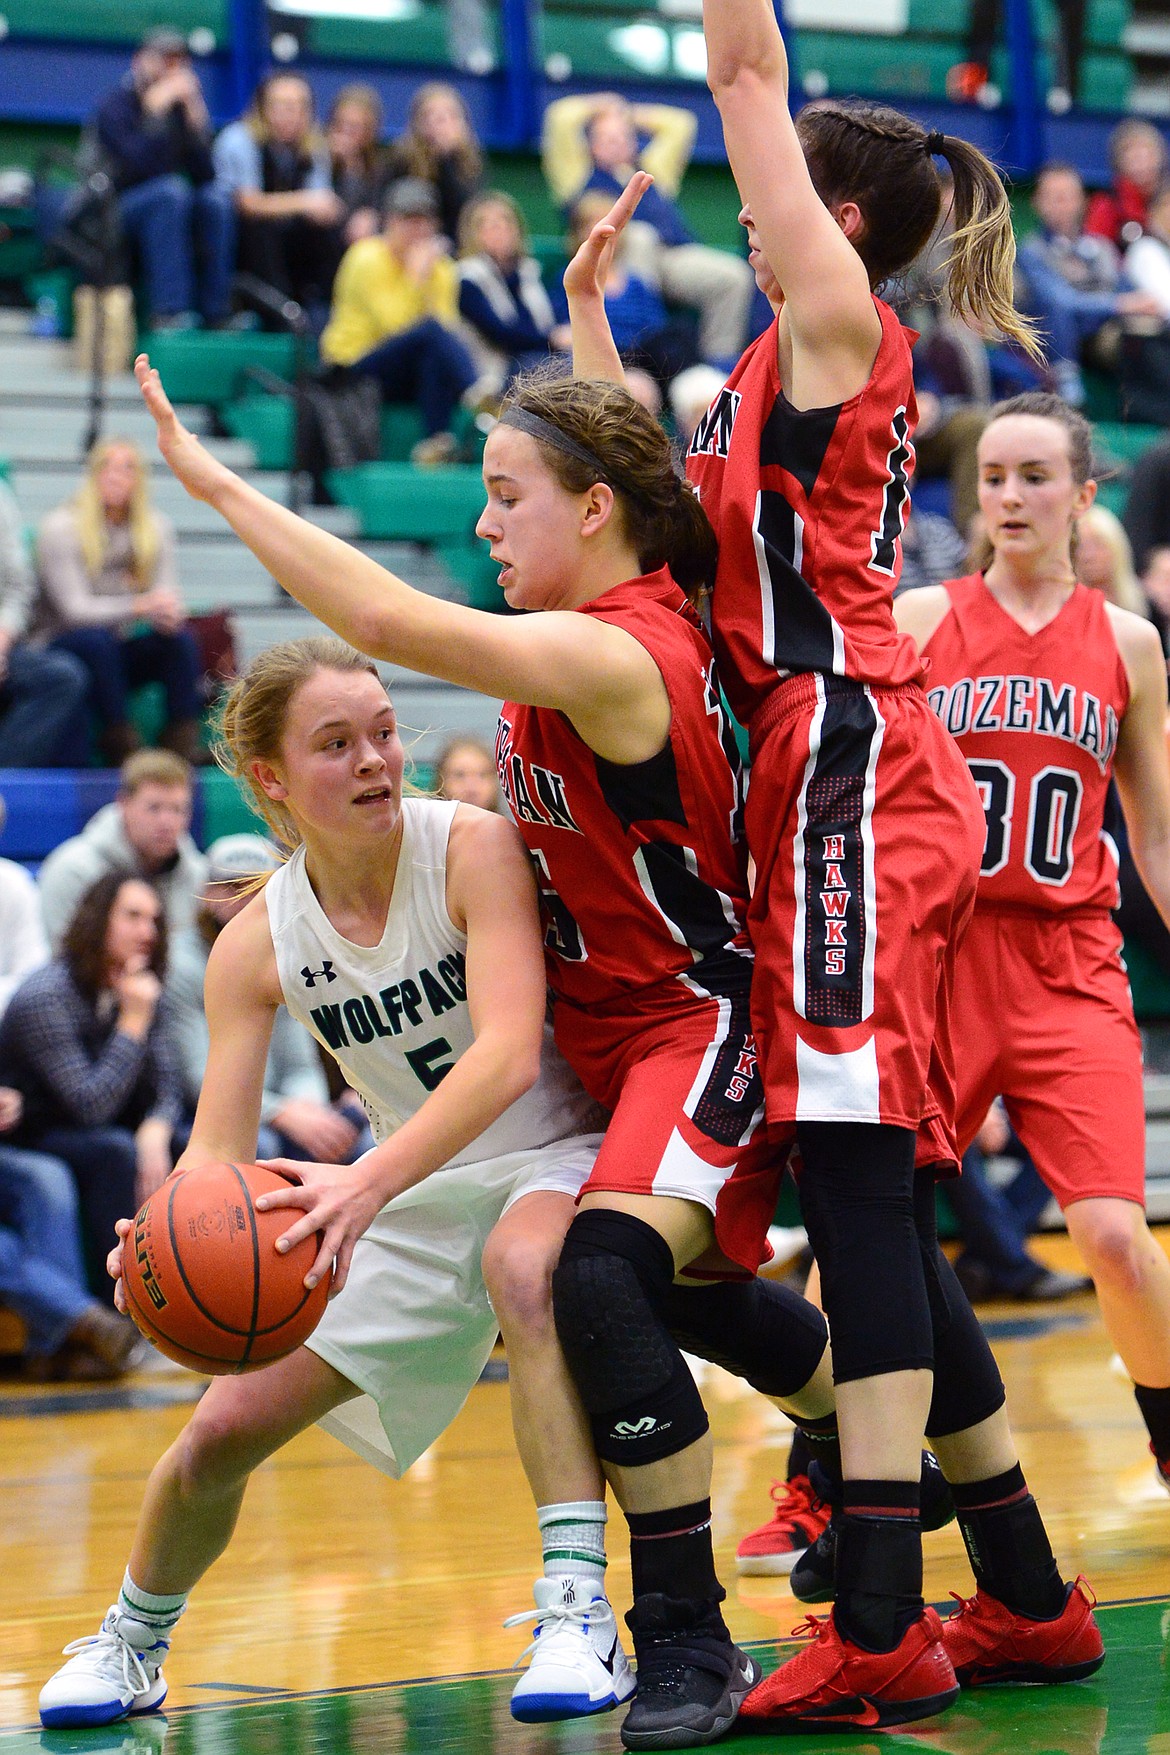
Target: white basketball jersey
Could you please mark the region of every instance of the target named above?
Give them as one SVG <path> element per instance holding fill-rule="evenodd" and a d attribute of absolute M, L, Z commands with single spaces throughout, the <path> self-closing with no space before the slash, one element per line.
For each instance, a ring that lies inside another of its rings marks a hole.
<path fill-rule="evenodd" d="M 264 891 L 279 976 L 287 1009 L 327 1048 L 367 1107 L 376 1140 L 381 1142 L 413 1115 L 475 1038 L 465 991 L 466 935 L 453 925 L 446 906 L 446 855 L 455 802 L 407 798 L 402 803 L 403 835 L 394 889 L 381 942 L 375 947 L 361 947 L 340 936 L 326 917 L 306 876 L 303 846 L 269 879 Z M 450 1163 L 469 1163 L 537 1148 L 605 1125 L 597 1110 L 553 1045 L 551 1026 L 546 1022 L 540 1079 Z"/>

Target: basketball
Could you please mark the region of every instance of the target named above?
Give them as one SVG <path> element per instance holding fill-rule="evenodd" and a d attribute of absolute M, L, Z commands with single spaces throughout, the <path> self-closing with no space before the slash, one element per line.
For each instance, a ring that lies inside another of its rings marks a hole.
<path fill-rule="evenodd" d="M 260 1195 L 288 1185 L 287 1177 L 258 1165 L 217 1163 L 196 1166 L 169 1178 L 142 1206 L 124 1243 L 123 1280 L 127 1310 L 144 1336 L 172 1361 L 212 1375 L 246 1372 L 283 1357 L 305 1341 L 324 1312 L 330 1284 L 327 1276 L 310 1292 L 303 1283 L 319 1249 L 320 1232 L 283 1256 L 275 1250 L 275 1241 L 296 1220 L 295 1210 L 256 1211 L 255 1201 Z"/>

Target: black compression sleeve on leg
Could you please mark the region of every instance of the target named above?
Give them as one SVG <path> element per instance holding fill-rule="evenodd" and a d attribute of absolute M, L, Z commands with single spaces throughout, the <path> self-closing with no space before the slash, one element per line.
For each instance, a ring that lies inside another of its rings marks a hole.
<path fill-rule="evenodd" d="M 708 1431 L 707 1415 L 691 1374 L 661 1315 L 674 1275 L 673 1255 L 662 1237 L 641 1219 L 609 1209 L 592 1208 L 577 1214 L 569 1229 L 553 1281 L 553 1306 L 558 1338 L 590 1422 L 598 1457 L 623 1466 L 641 1466 L 682 1452 Z"/>
<path fill-rule="evenodd" d="M 876 1124 L 798 1123 L 798 1142 L 803 1166 L 797 1181 L 805 1223 L 821 1273 L 822 1295 L 832 1333 L 834 1379 L 839 1383 L 907 1370 L 932 1369 L 931 1320 L 914 1212 L 913 1179 L 915 1135 L 911 1130 Z"/>
<path fill-rule="evenodd" d="M 718 1364 L 769 1397 L 786 1398 L 798 1393 L 814 1375 L 829 1339 L 824 1314 L 793 1290 L 761 1279 L 746 1281 L 725 1281 L 700 1287 L 671 1285 L 661 1312 L 673 1337 L 684 1351 Z"/>
<path fill-rule="evenodd" d="M 930 1306 L 934 1340 L 935 1378 L 925 1432 L 929 1438 L 949 1436 L 981 1423 L 1002 1408 L 1006 1397 L 1001 1376 L 984 1332 L 938 1243 L 934 1177 L 929 1169 L 919 1170 L 915 1180 L 915 1213 Z"/>

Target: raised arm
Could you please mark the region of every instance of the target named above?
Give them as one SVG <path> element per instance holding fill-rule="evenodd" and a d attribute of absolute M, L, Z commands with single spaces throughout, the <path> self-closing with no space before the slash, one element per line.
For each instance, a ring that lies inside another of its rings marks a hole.
<path fill-rule="evenodd" d="M 486 694 L 564 711 L 598 752 L 615 761 L 640 760 L 661 747 L 662 727 L 648 749 L 624 748 L 626 740 L 643 734 L 638 727 L 659 725 L 664 694 L 659 673 L 646 652 L 630 635 L 595 618 L 557 611 L 507 618 L 441 600 L 413 588 L 355 548 L 266 498 L 213 457 L 179 421 L 145 354 L 136 361 L 135 372 L 157 426 L 160 451 L 189 494 L 212 505 L 289 593 L 349 643 L 370 655 Z"/>
<path fill-rule="evenodd" d="M 864 265 L 839 224 L 815 191 L 789 109 L 787 56 L 770 0 L 704 0 L 704 28 L 708 53 L 708 82 L 721 116 L 728 157 L 741 197 L 749 210 L 762 250 L 783 294 L 793 351 L 789 396 L 800 407 L 827 405 L 857 393 L 866 381 L 882 334 Z M 857 224 L 855 207 L 844 214 L 847 224 Z"/>
<path fill-rule="evenodd" d="M 604 302 L 604 290 L 617 237 L 635 211 L 645 191 L 651 186 L 654 178 L 639 170 L 632 177 L 607 214 L 595 224 L 566 268 L 563 281 L 568 301 L 572 338 L 574 377 L 599 379 L 625 386 L 624 368 L 613 339 Z"/>

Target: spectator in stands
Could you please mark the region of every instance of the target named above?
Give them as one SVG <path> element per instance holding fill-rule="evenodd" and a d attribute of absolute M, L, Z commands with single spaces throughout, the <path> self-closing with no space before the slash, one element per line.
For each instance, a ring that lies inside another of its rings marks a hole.
<path fill-rule="evenodd" d="M 912 505 L 902 535 L 902 571 L 895 595 L 910 589 L 938 585 L 965 573 L 969 542 L 950 518 L 941 513 Z"/>
<path fill-rule="evenodd" d="M 181 1115 L 181 1088 L 162 983 L 166 965 L 166 927 L 161 900 L 151 884 L 115 871 L 102 877 L 86 891 L 70 921 L 57 957 L 17 988 L 0 1022 L 0 1082 L 21 1092 L 24 1113 L 12 1133 L 13 1143 L 63 1159 L 72 1172 L 82 1202 L 90 1285 L 112 1302 L 112 1285 L 102 1271 L 117 1219 L 130 1213 L 161 1184 L 172 1168 L 171 1134 Z"/>
<path fill-rule="evenodd" d="M 80 660 L 67 652 L 38 649 L 25 641 L 36 596 L 35 576 L 27 555 L 19 507 L 8 485 L 0 480 L 0 761 L 7 767 L 62 766 L 84 760 L 87 723 L 88 672 Z"/>
<path fill-rule="evenodd" d="M 333 101 L 326 123 L 325 137 L 330 156 L 332 187 L 344 206 L 343 239 L 346 246 L 377 233 L 380 228 L 382 207 L 389 180 L 389 169 L 385 152 L 380 144 L 383 122 L 382 101 L 374 88 L 363 83 L 344 86 Z"/>
<path fill-rule="evenodd" d="M 188 765 L 170 751 L 139 751 L 122 765 L 117 799 L 95 812 L 81 833 L 62 842 L 45 858 L 38 875 L 41 909 L 51 945 L 59 947 L 82 896 L 103 875 L 134 876 L 151 884 L 161 897 L 169 930 L 175 934 L 193 923 L 197 899 L 206 877 L 206 862 L 188 833 L 192 809 L 192 775 Z"/>
<path fill-rule="evenodd" d="M 1144 573 L 1151 553 L 1157 548 L 1170 546 L 1170 437 L 1149 446 L 1133 464 L 1122 520 L 1129 537 L 1138 573 Z"/>
<path fill-rule="evenodd" d="M 1170 183 L 1162 186 L 1152 197 L 1148 207 L 1145 232 L 1129 246 L 1125 254 L 1124 267 L 1126 277 L 1136 291 L 1145 294 L 1152 302 L 1155 314 L 1165 323 L 1170 323 Z"/>
<path fill-rule="evenodd" d="M 114 765 L 139 746 L 140 738 L 129 717 L 128 691 L 150 682 L 162 683 L 166 696 L 166 723 L 160 741 L 192 762 L 206 760 L 199 737 L 201 659 L 196 639 L 188 627 L 177 578 L 175 534 L 170 520 L 150 506 L 146 468 L 139 450 L 129 439 L 109 438 L 99 441 L 90 453 L 85 477 L 76 495 L 44 517 L 37 536 L 37 561 L 41 590 L 36 631 L 82 662 L 88 674 L 101 752 Z"/>
<path fill-rule="evenodd" d="M 697 243 L 683 218 L 675 200 L 692 150 L 697 123 L 692 111 L 661 105 L 631 105 L 613 92 L 557 99 L 545 111 L 541 153 L 545 176 L 556 199 L 568 213 L 584 192 L 603 192 L 611 203 L 637 168 L 654 174 L 656 184 L 641 198 L 636 219 L 625 229 L 631 270 L 658 290 L 669 303 L 696 306 L 700 313 L 699 351 L 705 360 L 729 370 L 743 348 L 755 280 L 744 258 Z"/>
<path fill-rule="evenodd" d="M 489 811 L 503 813 L 494 752 L 482 740 L 469 736 L 457 736 L 448 740 L 439 753 L 435 768 L 435 791 L 439 798 L 470 804 Z"/>
<path fill-rule="evenodd" d="M 457 88 L 443 82 L 428 82 L 417 90 L 411 103 L 407 127 L 388 149 L 389 172 L 392 178 L 416 178 L 429 184 L 436 197 L 439 228 L 453 246 L 459 235 L 459 222 L 464 206 L 483 186 L 482 152 L 467 108 Z"/>
<path fill-rule="evenodd" d="M 246 117 L 227 126 L 215 141 L 213 152 L 216 175 L 234 197 L 239 229 L 237 259 L 240 270 L 255 277 L 302 307 L 313 327 L 319 329 L 327 312 L 332 282 L 344 245 L 345 204 L 333 188 L 329 153 L 316 128 L 314 102 L 308 82 L 297 74 L 273 73 L 261 82 Z"/>
<path fill-rule="evenodd" d="M 460 401 L 477 382 L 476 366 L 458 330 L 457 272 L 439 228 L 436 196 L 430 185 L 413 177 L 392 184 L 386 200 L 384 227 L 380 235 L 354 243 L 346 253 L 337 276 L 332 313 L 321 340 L 322 356 L 330 364 L 377 378 L 385 401 L 418 403 L 426 435 L 412 453 L 417 463 L 432 464 L 450 460 L 458 447 L 449 425 Z"/>
<path fill-rule="evenodd" d="M 1051 1270 L 1028 1252 L 1026 1240 L 1049 1201 L 1050 1193 L 1016 1139 L 998 1102 L 989 1111 L 977 1139 L 962 1160 L 962 1176 L 947 1184 L 947 1192 L 959 1229 L 963 1248 L 954 1263 L 955 1274 L 972 1303 L 1004 1298 L 1034 1302 L 1050 1302 L 1091 1290 L 1092 1281 L 1084 1275 Z M 1021 1167 L 1005 1187 L 993 1184 L 987 1174 L 984 1156 L 1018 1156 Z"/>
<path fill-rule="evenodd" d="M 707 411 L 726 380 L 726 374 L 717 368 L 700 362 L 675 376 L 669 387 L 669 405 L 678 436 L 680 449 L 685 456 L 699 422 Z"/>
<path fill-rule="evenodd" d="M 100 104 L 92 125 L 117 191 L 121 229 L 136 244 L 143 268 L 152 325 L 156 328 L 192 326 L 198 313 L 209 326 L 222 327 L 229 321 L 231 280 L 235 258 L 235 211 L 230 191 L 216 180 L 212 159 L 212 124 L 184 37 L 177 30 L 151 30 L 133 58 L 127 76 Z"/>
<path fill-rule="evenodd" d="M 1128 289 L 1123 282 L 1117 250 L 1106 236 L 1090 234 L 1085 226 L 1086 198 L 1080 175 L 1072 165 L 1053 162 L 1041 168 L 1031 200 L 1040 229 L 1022 241 L 1017 259 L 1026 284 L 1023 302 L 1046 331 L 1050 364 L 1058 391 L 1077 407 L 1083 403 L 1085 394 L 1081 371 L 1082 358 L 1107 325 L 1122 317 L 1157 315 L 1157 303 L 1146 293 Z"/>
<path fill-rule="evenodd" d="M 23 1375 L 33 1381 L 74 1381 L 117 1378 L 129 1370 L 145 1350 L 132 1322 L 95 1300 L 86 1284 L 77 1194 L 68 1168 L 60 1159 L 8 1145 L 5 1138 L 20 1122 L 24 1102 L 18 1090 L 0 1086 L 0 1300 L 21 1318 L 27 1331 Z"/>
<path fill-rule="evenodd" d="M 1120 519 L 1104 505 L 1094 504 L 1077 520 L 1075 558 L 1078 579 L 1086 585 L 1101 591 L 1112 604 L 1144 618 L 1148 613 L 1147 600 L 1135 570 L 1132 547 Z"/>
<path fill-rule="evenodd" d="M 539 263 L 526 253 L 527 235 L 522 213 L 512 197 L 498 190 L 474 197 L 464 208 L 459 229 L 459 310 L 470 332 L 480 374 L 494 378 L 501 392 L 515 373 L 547 361 L 551 353 L 564 352 L 572 346 L 568 323 L 557 321 L 553 305 L 543 282 Z"/>
<path fill-rule="evenodd" d="M 282 1006 L 276 1015 L 261 1097 L 258 1155 L 342 1164 L 352 1162 L 375 1143 L 359 1099 L 351 1090 L 336 1104 L 331 1103 L 323 1064 L 313 1038 Z M 174 1008 L 175 1029 L 186 1104 L 193 1113 L 208 1060 L 209 1038 L 203 1003 L 204 980 L 210 949 L 221 929 L 249 902 L 258 885 L 282 863 L 274 846 L 256 834 L 232 834 L 215 841 L 207 852 L 207 880 L 192 928 L 172 939 L 167 991 Z"/>
<path fill-rule="evenodd" d="M 694 327 L 686 313 L 668 310 L 655 282 L 644 279 L 631 264 L 627 228 L 616 236 L 604 283 L 605 312 L 615 345 L 627 370 L 650 374 L 660 393 L 656 403 L 645 403 L 657 415 L 672 379 L 699 363 Z M 571 212 L 568 251 L 572 256 L 612 204 L 608 195 L 592 190 L 579 197 Z M 563 291 L 558 298 L 568 315 Z"/>
<path fill-rule="evenodd" d="M 28 974 L 41 967 L 49 960 L 50 950 L 43 922 L 40 898 L 33 878 L 23 866 L 8 858 L 0 858 L 0 1016 L 12 994 Z M 0 834 L 6 821 L 6 806 L 0 797 Z"/>
<path fill-rule="evenodd" d="M 1147 607 L 1147 613 L 1159 632 L 1164 652 L 1170 653 L 1170 545 L 1154 547 L 1147 555 L 1140 583 Z"/>
<path fill-rule="evenodd" d="M 1150 121 L 1129 117 L 1114 129 L 1109 140 L 1109 153 L 1113 176 L 1112 189 L 1096 193 L 1090 198 L 1084 228 L 1089 233 L 1107 239 L 1122 251 L 1146 230 L 1149 203 L 1167 177 L 1168 159 L 1166 143 L 1159 129 Z"/>

